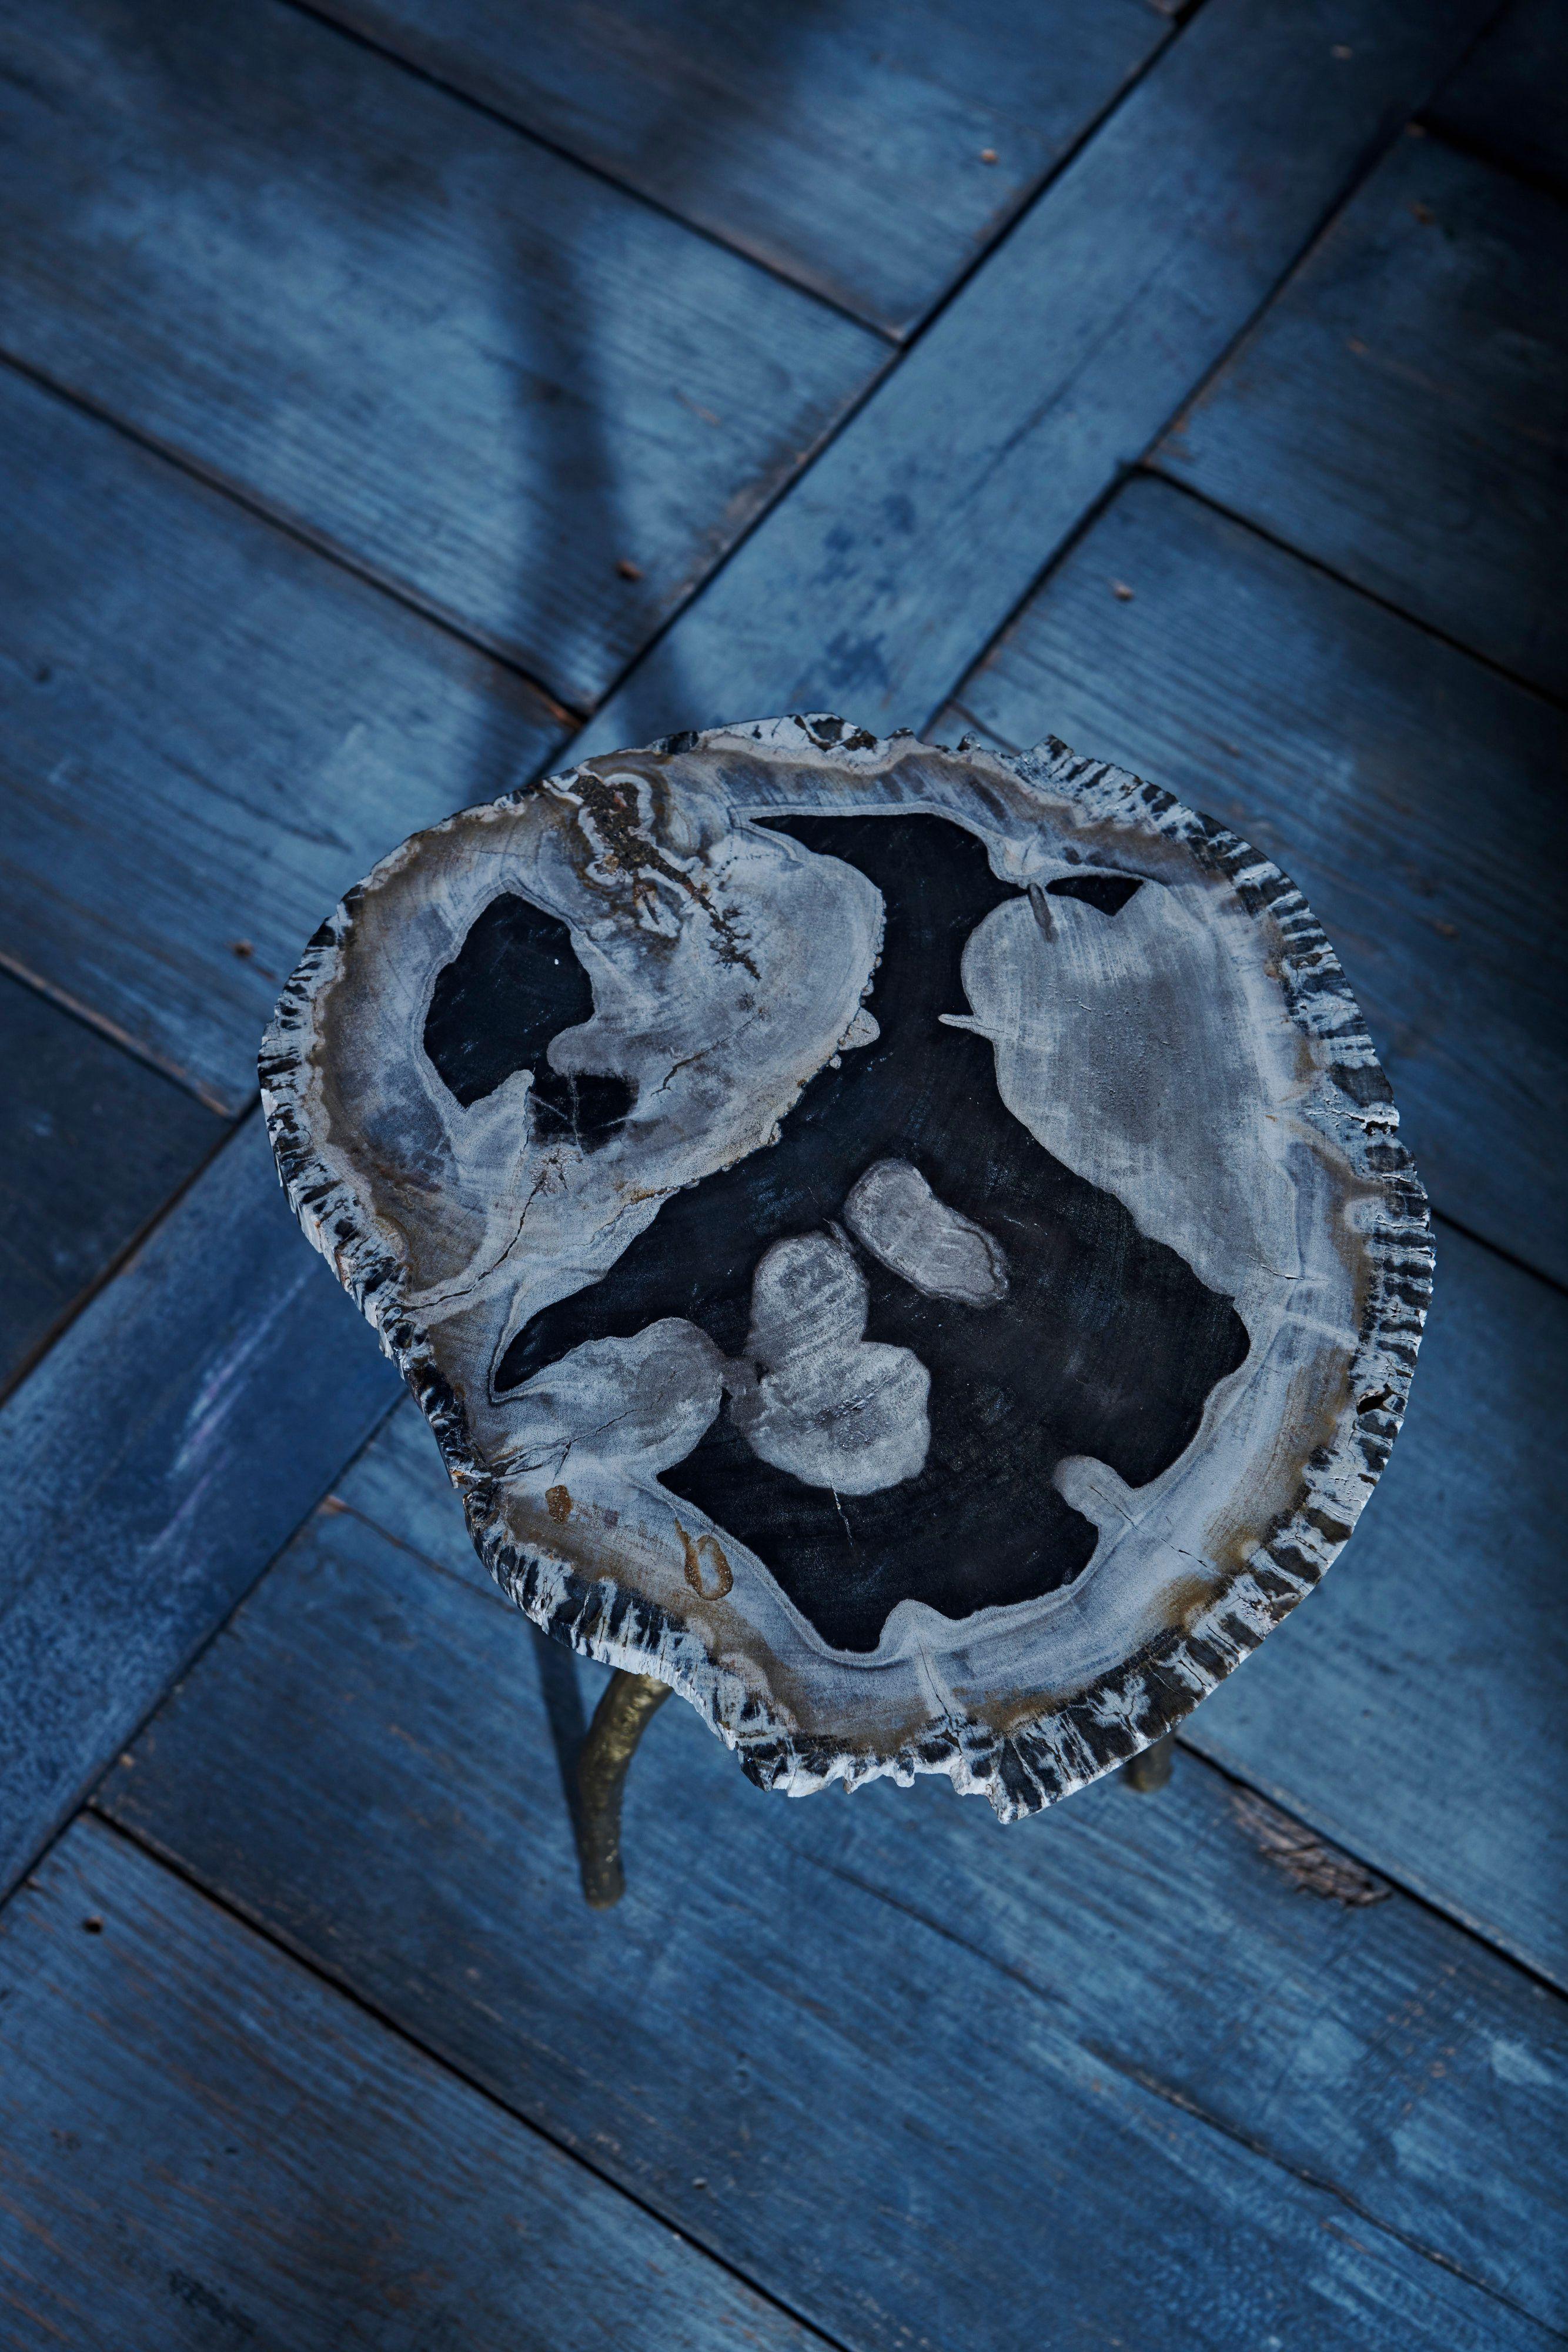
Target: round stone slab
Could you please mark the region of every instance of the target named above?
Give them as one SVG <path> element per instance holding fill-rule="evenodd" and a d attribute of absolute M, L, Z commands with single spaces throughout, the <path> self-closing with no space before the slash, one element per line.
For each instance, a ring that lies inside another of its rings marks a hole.
<path fill-rule="evenodd" d="M 1427 1211 L 1363 1023 L 1325 938 L 1289 880 L 1234 835 L 1134 778 L 1048 742 L 1023 758 L 866 735 L 821 716 L 733 726 L 600 759 L 416 835 L 382 863 L 319 932 L 285 992 L 261 1061 L 266 1114 L 290 1202 L 404 1372 L 437 1437 L 482 1559 L 535 1623 L 599 1659 L 662 1677 L 695 1706 L 759 1783 L 790 1790 L 940 1769 L 1012 1820 L 1078 1787 L 1166 1732 L 1297 1603 L 1343 1545 L 1387 1456 L 1403 1409 L 1431 1283 Z"/>

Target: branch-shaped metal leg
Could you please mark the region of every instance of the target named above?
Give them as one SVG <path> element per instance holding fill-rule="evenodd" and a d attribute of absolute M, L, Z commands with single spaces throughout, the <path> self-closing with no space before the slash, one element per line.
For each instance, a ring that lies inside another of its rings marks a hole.
<path fill-rule="evenodd" d="M 1139 1793 L 1155 1793 L 1167 1785 L 1171 1776 L 1175 1746 L 1175 1734 L 1167 1734 L 1153 1743 L 1121 1767 L 1122 1776 L 1130 1788 Z"/>
<path fill-rule="evenodd" d="M 625 1893 L 625 1882 L 621 1855 L 621 1821 L 623 1787 L 632 1759 L 648 1721 L 671 1695 L 669 1685 L 650 1676 L 617 1670 L 600 1699 L 578 1760 L 579 1805 L 576 1827 L 583 1893 L 590 1906 L 601 1909 L 614 1906 Z"/>

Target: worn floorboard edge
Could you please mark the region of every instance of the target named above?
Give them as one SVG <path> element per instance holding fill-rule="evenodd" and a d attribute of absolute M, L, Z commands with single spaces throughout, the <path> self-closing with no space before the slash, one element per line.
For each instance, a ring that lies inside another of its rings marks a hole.
<path fill-rule="evenodd" d="M 580 2352 L 606 2339 L 658 2352 L 670 2344 L 799 2352 L 823 2342 L 476 2090 L 456 2079 L 91 1816 L 76 1823 L 5 1914 L 0 1946 L 6 2030 L 0 2090 L 0 2300 L 8 2344 L 120 2352 L 130 2343 L 194 2348 L 234 2339 L 303 2352 L 353 2337 L 395 2352 L 452 2342 L 501 2352 L 523 2341 Z"/>
<path fill-rule="evenodd" d="M 100 1802 L 158 1851 L 568 2146 L 584 2147 L 632 2192 L 831 2331 L 857 2342 L 1014 2343 L 1049 2305 L 1100 2311 L 1074 2231 L 1105 2250 L 1132 2211 L 1162 2214 L 1162 2245 L 1144 2277 L 1104 2288 L 1126 2326 L 1168 2259 L 1235 2293 L 1238 2197 L 1291 2239 L 1309 2178 L 1385 2231 L 1555 2319 L 1568 2314 L 1568 2283 L 1552 2245 L 1568 2053 L 1563 2003 L 1453 1927 L 1341 1863 L 1340 1901 L 1299 1893 L 1268 1850 L 1280 1818 L 1191 1759 L 1161 1804 L 1105 1785 L 1019 1832 L 984 1832 L 939 1788 L 791 1803 L 740 1790 L 699 1727 L 666 1711 L 638 1759 L 627 1832 L 632 1895 L 607 1918 L 581 1906 L 533 1643 L 517 1622 L 339 1510 L 317 1519 L 102 1789 Z M 1358 2316 L 1340 2334 L 1296 2333 L 1280 2308 L 1198 2316 L 1179 2294 L 1168 2342 L 1360 2342 Z M 871 2246 L 852 2215 L 828 2219 L 826 2242 L 802 2242 L 869 2163 L 894 2241 Z M 1009 2199 L 992 2200 L 958 2114 L 984 2117 L 985 2148 L 1009 2168 Z M 920 2227 L 937 2230 L 936 2277 L 898 2283 Z M 1003 2282 L 978 2335 L 970 2300 L 982 2279 Z M 1423 2341 L 1406 2314 L 1370 2340 Z M 1218 2206 L 1193 2236 L 1193 2188 Z M 1320 2207 L 1308 2241 L 1341 2227 Z M 1256 2191 L 1228 2176 L 1245 2154 Z"/>

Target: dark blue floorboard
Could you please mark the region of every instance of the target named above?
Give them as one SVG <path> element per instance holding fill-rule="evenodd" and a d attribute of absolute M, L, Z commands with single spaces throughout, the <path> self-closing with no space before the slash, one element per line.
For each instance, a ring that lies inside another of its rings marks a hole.
<path fill-rule="evenodd" d="M 1427 114 L 1435 127 L 1469 142 L 1506 165 L 1548 181 L 1568 194 L 1568 108 L 1563 97 L 1568 83 L 1568 0 L 1511 0 L 1435 100 Z"/>
<path fill-rule="evenodd" d="M 0 257 L 0 350 L 89 400 L 507 656 L 569 701 L 591 703 L 787 478 L 888 356 L 883 340 L 280 0 L 60 0 L 45 14 L 9 0 L 0 10 L 0 190 L 8 219 Z"/>
<path fill-rule="evenodd" d="M 1039 180 L 1175 28 L 1147 0 L 1061 0 L 1021 10 L 1009 0 L 971 0 L 959 11 L 935 0 L 836 0 L 831 5 L 784 7 L 761 0 L 617 0 L 589 11 L 567 0 L 531 5 L 526 40 L 508 0 L 313 0 L 319 8 L 690 220 L 892 332 L 906 332 L 1000 230 Z"/>
<path fill-rule="evenodd" d="M 261 1121 L 254 1115 L 118 1277 L 94 1299 L 0 1411 L 0 1553 L 8 1570 L 0 1598 L 0 1887 L 26 1866 L 196 1649 L 244 1592 L 395 1399 L 400 1386 L 369 1331 L 320 1262 L 305 1250 L 279 1191 Z"/>
<path fill-rule="evenodd" d="M 0 1389 L 13 1380 L 175 1190 L 191 1176 L 224 1137 L 223 1121 L 168 1079 L 19 982 L 0 975 Z"/>
<path fill-rule="evenodd" d="M 682 1708 L 664 1711 L 638 1754 L 626 1820 L 631 1895 L 612 1916 L 581 1905 L 534 1637 L 516 1614 L 336 1509 L 313 1521 L 102 1790 L 113 1815 L 660 2211 L 847 2343 L 992 2348 L 1039 2339 L 1065 2308 L 1086 2340 L 1228 2347 L 1535 2342 L 1539 2333 L 1458 2272 L 1550 2318 L 1568 2316 L 1568 2281 L 1558 2255 L 1568 2011 L 1505 1962 L 1400 1895 L 1356 1909 L 1296 1891 L 1212 1770 L 1188 1759 L 1164 1807 L 1105 1782 L 1043 1818 L 1001 1832 L 983 1806 L 934 1785 L 791 1801 L 750 1789 L 719 1743 Z"/>
<path fill-rule="evenodd" d="M 1568 534 L 1568 205 L 1432 138 L 1406 137 L 1345 209 L 1257 329 L 1163 445 L 1155 461 L 1204 495 L 1510 671 L 1561 697 L 1568 692 L 1568 631 L 1563 627 L 1563 544 Z"/>
<path fill-rule="evenodd" d="M 0 2332 L 10 2352 L 317 2352 L 354 2343 L 402 2352 L 584 2352 L 610 2342 L 641 2352 L 807 2352 L 815 2338 L 612 2190 L 90 1819 L 78 1823 L 7 1910 L 0 1935 Z"/>

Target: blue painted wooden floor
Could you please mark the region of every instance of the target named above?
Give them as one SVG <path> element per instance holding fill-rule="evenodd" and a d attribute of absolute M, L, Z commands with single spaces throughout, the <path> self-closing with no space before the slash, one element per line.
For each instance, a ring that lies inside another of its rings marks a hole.
<path fill-rule="evenodd" d="M 469 0 L 0 0 L 0 2342 L 8 2347 L 784 2347 L 1081 2352 L 1493 2352 L 1568 2335 L 1564 1507 L 1563 547 L 1568 508 L 1568 5 L 1552 0 L 814 0 L 809 5 Z M 606 1916 L 580 1905 L 560 1780 L 599 1676 L 537 1640 L 481 1577 L 420 1421 L 281 1205 L 254 1110 L 254 1048 L 281 976 L 337 895 L 410 829 L 595 748 L 792 708 L 1020 746 L 1053 731 L 1234 824 L 1302 883 L 1362 996 L 1439 1218 L 1437 1297 L 1404 1437 L 1349 1554 L 1322 1591 L 1193 1718 L 1163 1796 L 1105 1782 L 1009 1832 L 937 1783 L 790 1804 L 756 1792 L 685 1709 L 653 1726 L 627 1804 L 632 1893 Z"/>

